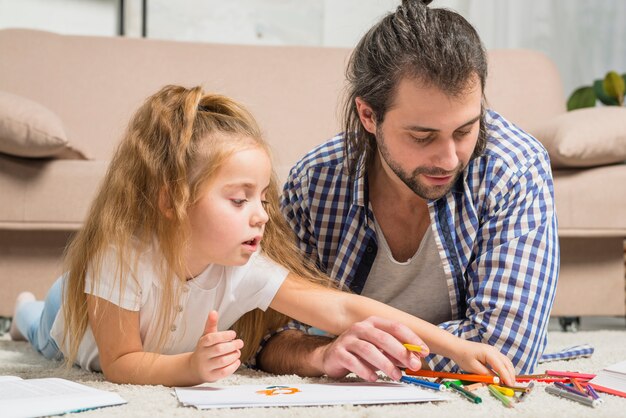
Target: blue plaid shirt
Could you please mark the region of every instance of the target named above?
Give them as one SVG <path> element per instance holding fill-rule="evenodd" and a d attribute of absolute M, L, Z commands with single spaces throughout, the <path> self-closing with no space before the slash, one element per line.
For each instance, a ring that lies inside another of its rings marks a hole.
<path fill-rule="evenodd" d="M 440 324 L 442 328 L 462 338 L 495 346 L 512 360 L 518 373 L 531 373 L 545 349 L 548 320 L 556 289 L 559 265 L 557 223 L 553 201 L 553 182 L 547 152 L 538 141 L 493 111 L 488 111 L 485 118 L 488 140 L 484 154 L 470 161 L 463 174 L 446 196 L 428 202 L 431 223 L 447 280 L 453 320 Z M 349 176 L 344 172 L 345 156 L 343 136 L 339 135 L 310 152 L 292 168 L 283 192 L 282 205 L 283 213 L 295 232 L 301 249 L 316 261 L 322 270 L 357 293 L 362 291 L 377 252 L 377 243 L 373 214 L 368 203 L 368 182 L 362 166 L 356 176 Z M 427 360 L 432 370 L 456 370 L 457 366 L 449 359 L 432 354 Z"/>

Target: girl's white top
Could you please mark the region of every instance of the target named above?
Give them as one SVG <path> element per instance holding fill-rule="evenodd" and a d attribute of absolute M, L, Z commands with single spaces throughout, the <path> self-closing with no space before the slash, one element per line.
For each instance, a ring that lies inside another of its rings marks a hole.
<path fill-rule="evenodd" d="M 254 253 L 245 265 L 235 266 L 210 265 L 201 274 L 183 284 L 182 295 L 176 306 L 173 323 L 164 325 L 168 328 L 169 335 L 161 354 L 176 354 L 194 351 L 197 343 L 203 333 L 208 315 L 213 309 L 219 313 L 218 331 L 227 330 L 244 314 L 256 308 L 266 310 L 288 274 L 287 270 L 259 253 Z M 130 311 L 139 311 L 140 335 L 145 352 L 156 352 L 157 347 L 158 331 L 156 322 L 161 299 L 162 289 L 154 268 L 155 251 L 151 249 L 143 253 L 139 258 L 136 269 L 128 276 L 127 285 L 123 295 L 120 300 L 119 285 L 115 279 L 114 269 L 116 265 L 113 250 L 104 262 L 99 286 L 94 287 L 90 275 L 86 279 L 85 292 L 99 297 Z M 88 327 L 79 348 L 76 364 L 88 371 L 101 371 L 98 351 L 91 328 Z M 57 315 L 50 334 L 66 356 L 69 348 L 61 344 L 65 322 L 62 308 Z"/>

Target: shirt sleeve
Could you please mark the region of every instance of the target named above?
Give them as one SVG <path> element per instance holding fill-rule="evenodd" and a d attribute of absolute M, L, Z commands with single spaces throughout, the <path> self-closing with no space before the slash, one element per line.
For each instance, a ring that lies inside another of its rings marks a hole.
<path fill-rule="evenodd" d="M 238 284 L 238 289 L 233 294 L 237 295 L 242 313 L 258 308 L 265 311 L 269 306 L 288 274 L 288 270 L 282 266 L 276 263 L 262 254 L 255 254 L 249 265 Z"/>
<path fill-rule="evenodd" d="M 291 171 L 283 189 L 283 194 L 281 200 L 281 206 L 282 212 L 289 225 L 296 235 L 297 243 L 304 254 L 310 257 L 317 257 L 317 241 L 312 226 L 307 197 L 308 191 L 308 181 L 306 176 L 300 175 L 296 166 Z"/>
<path fill-rule="evenodd" d="M 547 155 L 539 153 L 525 171 L 513 176 L 488 198 L 488 205 L 478 231 L 475 251 L 464 275 L 466 286 L 466 306 L 465 319 L 446 322 L 439 326 L 463 339 L 484 343 L 494 346 L 511 359 L 518 373 L 531 373 L 545 348 L 548 320 L 555 294 L 559 267 L 559 250 L 556 217 L 553 200 L 553 182 Z M 451 360 L 432 354 L 427 360 L 433 370 L 456 370 L 457 366 Z"/>

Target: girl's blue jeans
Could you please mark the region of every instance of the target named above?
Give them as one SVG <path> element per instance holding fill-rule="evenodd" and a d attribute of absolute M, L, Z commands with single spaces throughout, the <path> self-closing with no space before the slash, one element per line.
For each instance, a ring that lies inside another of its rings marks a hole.
<path fill-rule="evenodd" d="M 61 276 L 51 287 L 46 297 L 45 301 L 34 301 L 22 303 L 18 308 L 13 319 L 16 323 L 17 328 L 31 344 L 35 350 L 48 359 L 61 360 L 63 356 L 55 341 L 50 335 L 50 331 L 58 312 L 61 307 L 63 282 L 64 276 Z"/>

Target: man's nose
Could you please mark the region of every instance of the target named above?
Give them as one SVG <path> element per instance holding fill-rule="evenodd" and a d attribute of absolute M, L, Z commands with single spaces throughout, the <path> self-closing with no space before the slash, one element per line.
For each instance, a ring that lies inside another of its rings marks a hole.
<path fill-rule="evenodd" d="M 452 172 L 458 167 L 459 161 L 457 153 L 457 144 L 453 138 L 442 138 L 438 143 L 433 156 L 433 165 L 447 172 Z"/>

